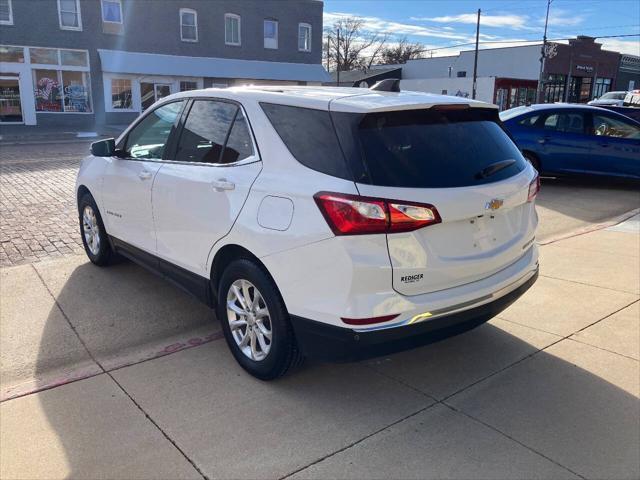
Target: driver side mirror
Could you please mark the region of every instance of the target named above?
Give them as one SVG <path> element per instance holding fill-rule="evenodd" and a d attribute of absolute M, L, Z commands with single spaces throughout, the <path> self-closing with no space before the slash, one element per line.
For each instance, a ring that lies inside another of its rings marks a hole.
<path fill-rule="evenodd" d="M 109 138 L 102 140 L 98 141 L 91 144 L 91 155 L 99 157 L 107 157 L 114 156 L 116 151 L 114 138 Z"/>

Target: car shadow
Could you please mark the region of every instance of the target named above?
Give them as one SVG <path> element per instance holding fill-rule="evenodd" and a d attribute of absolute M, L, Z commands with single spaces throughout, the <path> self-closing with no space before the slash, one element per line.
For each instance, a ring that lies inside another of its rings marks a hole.
<path fill-rule="evenodd" d="M 640 206 L 640 193 L 638 182 L 605 179 L 575 178 L 543 178 L 541 191 L 536 200 L 537 205 L 585 222 L 596 223 L 620 215 Z"/>
<path fill-rule="evenodd" d="M 88 263 L 73 269 L 57 290 L 57 301 L 83 341 L 97 358 L 115 358 L 121 351 L 127 355 L 149 342 L 160 345 L 163 338 L 195 336 L 190 333 L 218 327 L 209 310 L 181 291 L 132 264 L 126 262 L 112 268 L 100 269 Z M 611 466 L 612 476 L 621 471 L 637 476 L 638 444 L 634 413 L 638 411 L 638 399 L 627 391 L 561 358 L 542 351 L 535 355 L 537 368 L 528 369 L 535 407 L 527 411 L 527 405 L 516 406 L 504 414 L 521 416 L 533 412 L 538 417 L 526 418 L 525 433 L 513 433 L 516 439 L 521 435 L 541 444 L 540 451 L 562 464 L 567 458 L 555 459 L 553 452 L 546 452 L 544 445 L 573 444 L 582 451 L 575 454 L 578 459 L 594 457 L 596 462 L 617 462 L 617 466 Z M 118 410 L 101 413 L 101 398 L 81 390 L 67 390 L 69 385 L 41 393 L 38 398 L 40 407 L 64 452 L 69 478 L 128 477 L 124 467 L 154 461 L 154 455 L 131 444 L 137 423 L 122 426 Z M 220 350 L 227 348 L 222 340 L 195 347 L 202 355 L 204 365 L 178 372 L 167 370 L 158 378 L 151 376 L 141 382 L 164 382 L 168 416 L 179 423 L 208 430 L 216 438 L 217 424 L 212 421 L 211 408 L 218 412 L 231 411 L 218 445 L 207 445 L 214 456 L 228 468 L 246 447 L 224 432 L 247 428 L 244 421 L 254 413 L 255 403 L 243 402 L 231 395 L 220 395 L 227 387 L 228 375 L 221 375 Z M 345 401 L 362 383 L 345 381 L 346 369 L 331 365 L 311 365 L 268 386 L 275 402 L 286 401 L 290 412 L 305 408 L 311 391 L 315 403 L 324 407 L 314 417 L 326 437 L 348 438 L 349 423 L 344 421 L 345 415 L 361 413 L 354 404 Z M 425 370 L 436 368 L 445 376 L 485 364 L 487 377 L 498 369 L 489 353 L 480 359 L 464 355 L 473 344 L 488 343 L 497 349 L 507 345 L 514 354 L 513 362 L 532 349 L 530 344 L 489 323 L 462 335 L 436 344 L 443 355 L 425 362 L 424 351 L 435 346 L 428 346 L 403 354 L 404 361 L 422 362 Z M 282 462 L 288 462 L 286 452 L 273 451 L 269 445 L 277 441 L 268 421 L 252 425 L 252 448 L 256 456 L 282 454 Z M 449 444 L 448 456 L 468 463 L 470 470 L 457 473 L 468 478 L 483 476 L 483 470 L 471 461 L 473 445 L 463 441 Z M 318 458 L 331 452 L 314 449 L 319 441 L 313 428 L 296 430 L 297 438 Z M 24 438 L 21 450 L 25 462 L 47 448 L 37 444 L 39 438 Z M 225 369 L 236 369 L 233 380 L 249 389 L 257 382 L 234 364 L 225 362 Z M 36 372 L 44 379 L 47 375 L 49 351 L 41 349 Z M 218 400 L 214 406 L 208 398 L 193 400 L 192 386 L 198 384 Z M 55 335 L 57 306 L 52 310 L 43 334 L 43 346 L 48 335 Z M 387 393 L 381 393 L 381 408 L 371 408 L 366 414 L 373 421 L 384 416 Z M 198 408 L 180 408 L 180 402 L 190 397 Z M 371 368 L 357 364 L 363 375 L 380 376 Z M 240 463 L 234 477 L 251 476 Z M 426 460 L 419 475 L 429 477 L 430 467 Z M 157 471 L 138 465 L 138 471 L 157 476 Z M 407 451 L 422 455 L 415 445 L 406 445 Z M 277 475 L 265 465 L 264 478 Z M 288 414 L 284 413 L 272 422 L 286 422 Z M 119 458 L 114 458 L 107 453 L 117 447 Z M 576 412 L 565 417 L 552 412 Z M 503 395 L 509 395 L 509 389 L 502 385 Z M 206 476 L 215 477 L 217 473 L 208 471 Z M 46 471 L 47 476 L 56 476 L 56 472 Z M 399 382 L 393 390 L 405 388 Z M 122 450 L 122 442 L 131 445 Z M 385 374 L 395 377 L 392 369 Z M 491 381 L 500 383 L 498 375 Z"/>

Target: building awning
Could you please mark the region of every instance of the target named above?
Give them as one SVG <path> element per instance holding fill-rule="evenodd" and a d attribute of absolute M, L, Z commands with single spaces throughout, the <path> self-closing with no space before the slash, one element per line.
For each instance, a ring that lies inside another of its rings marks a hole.
<path fill-rule="evenodd" d="M 311 64 L 232 59 L 209 57 L 193 57 L 98 49 L 103 72 L 134 74 L 184 76 L 222 78 L 230 78 L 264 80 L 280 80 L 322 82 L 330 81 L 331 77 L 320 64 Z"/>

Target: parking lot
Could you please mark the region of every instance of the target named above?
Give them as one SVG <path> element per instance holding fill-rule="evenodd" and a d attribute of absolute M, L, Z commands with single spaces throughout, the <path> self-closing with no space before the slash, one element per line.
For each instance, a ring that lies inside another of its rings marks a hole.
<path fill-rule="evenodd" d="M 538 202 L 541 275 L 535 286 L 515 304 L 484 326 L 459 336 L 415 350 L 358 363 L 325 365 L 311 363 L 281 380 L 265 383 L 248 376 L 232 359 L 212 312 L 170 285 L 127 261 L 105 270 L 92 266 L 80 252 L 73 187 L 76 169 L 87 143 L 3 146 L 0 151 L 0 367 L 0 478 L 636 478 L 640 477 L 640 309 L 640 221 L 629 212 L 640 207 L 640 192 L 632 185 L 544 179 Z"/>

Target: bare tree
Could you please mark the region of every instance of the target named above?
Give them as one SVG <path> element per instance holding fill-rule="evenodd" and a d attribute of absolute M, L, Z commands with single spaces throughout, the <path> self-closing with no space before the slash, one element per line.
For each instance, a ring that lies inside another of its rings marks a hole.
<path fill-rule="evenodd" d="M 378 58 L 386 42 L 387 36 L 374 33 L 364 32 L 364 20 L 357 17 L 344 17 L 339 19 L 331 26 L 325 29 L 325 37 L 329 37 L 324 52 L 324 60 L 328 60 L 333 69 L 341 71 L 347 71 L 362 68 L 369 68 Z"/>
<path fill-rule="evenodd" d="M 385 46 L 380 53 L 381 60 L 385 64 L 404 64 L 409 60 L 424 57 L 425 47 L 420 43 L 409 43 L 406 37 L 403 37 L 398 43 Z"/>

